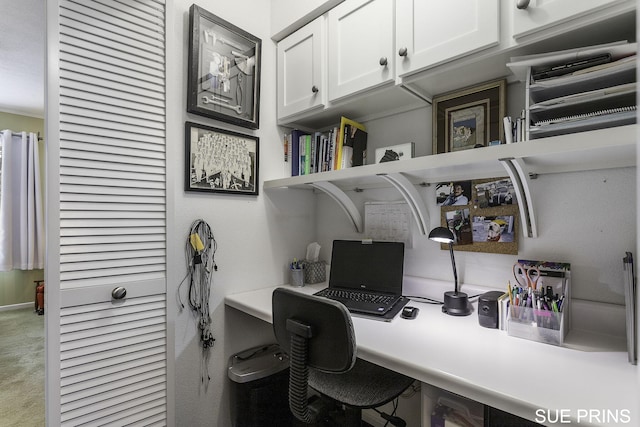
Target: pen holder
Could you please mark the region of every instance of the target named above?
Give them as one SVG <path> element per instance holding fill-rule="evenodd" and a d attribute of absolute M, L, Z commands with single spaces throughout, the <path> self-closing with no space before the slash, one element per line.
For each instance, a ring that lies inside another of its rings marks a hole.
<path fill-rule="evenodd" d="M 303 268 L 299 268 L 295 269 L 290 269 L 291 281 L 291 285 L 294 286 L 300 287 L 304 286 L 304 281 L 305 269 Z"/>
<path fill-rule="evenodd" d="M 525 260 L 518 260 L 518 263 L 528 268 L 536 267 L 538 270 L 533 291 L 529 288 L 527 293 L 518 292 L 512 296 L 513 300 L 508 309 L 507 331 L 508 335 L 559 346 L 563 346 L 565 337 L 570 328 L 571 275 L 569 263 Z"/>
<path fill-rule="evenodd" d="M 304 262 L 304 284 L 311 284 L 323 282 L 326 280 L 326 265 L 324 261 L 319 261 L 315 262 Z"/>
<path fill-rule="evenodd" d="M 540 310 L 527 307 L 514 306 L 509 308 L 508 335 L 523 338 L 553 345 L 562 346 L 566 332 L 565 317 L 565 311 L 559 312 L 555 312 L 547 310 Z"/>

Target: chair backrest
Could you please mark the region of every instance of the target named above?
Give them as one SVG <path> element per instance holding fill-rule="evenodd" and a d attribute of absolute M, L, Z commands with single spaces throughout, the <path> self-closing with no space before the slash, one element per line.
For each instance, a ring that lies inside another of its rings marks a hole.
<path fill-rule="evenodd" d="M 305 326 L 310 335 L 307 340 L 307 357 L 306 364 L 311 367 L 322 371 L 338 373 L 350 370 L 356 361 L 356 341 L 350 314 L 343 304 L 326 298 L 305 294 L 285 288 L 278 288 L 273 292 L 272 299 L 273 327 L 276 339 L 282 350 L 290 353 L 293 329 Z"/>

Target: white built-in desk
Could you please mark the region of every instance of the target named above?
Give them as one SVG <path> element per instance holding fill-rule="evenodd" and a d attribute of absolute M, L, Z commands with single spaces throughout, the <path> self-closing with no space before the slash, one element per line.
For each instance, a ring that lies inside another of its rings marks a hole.
<path fill-rule="evenodd" d="M 416 319 L 407 321 L 398 316 L 389 323 L 353 316 L 359 357 L 394 370 L 426 383 L 534 421 L 540 421 L 542 415 L 547 418 L 565 420 L 554 425 L 640 426 L 640 385 L 638 368 L 628 363 L 627 352 L 598 349 L 584 351 L 550 345 L 508 336 L 505 332 L 479 326 L 476 312 L 466 317 L 454 317 L 441 313 L 441 306 L 411 301 L 410 305 L 419 307 L 420 311 Z M 225 304 L 267 322 L 272 322 L 271 295 L 275 287 L 226 296 Z M 324 283 L 295 289 L 310 294 L 326 286 Z M 423 420 L 428 419 L 428 414 L 423 414 Z"/>

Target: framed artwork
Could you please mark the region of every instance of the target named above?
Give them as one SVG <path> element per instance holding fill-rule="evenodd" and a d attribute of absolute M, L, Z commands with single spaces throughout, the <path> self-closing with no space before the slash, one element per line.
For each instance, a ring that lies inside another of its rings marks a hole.
<path fill-rule="evenodd" d="M 189 39 L 187 108 L 188 112 L 252 129 L 259 129 L 259 106 L 261 55 L 261 40 L 224 20 L 193 4 L 188 15 L 190 32 Z"/>
<path fill-rule="evenodd" d="M 505 79 L 490 82 L 437 96 L 433 98 L 433 154 L 458 151 L 480 147 L 488 146 L 494 141 L 499 140 L 503 132 L 503 120 L 506 108 L 506 81 Z"/>
<path fill-rule="evenodd" d="M 185 122 L 185 191 L 237 194 L 252 195 L 258 195 L 259 145 L 259 138 L 251 135 L 247 135 L 190 122 Z"/>

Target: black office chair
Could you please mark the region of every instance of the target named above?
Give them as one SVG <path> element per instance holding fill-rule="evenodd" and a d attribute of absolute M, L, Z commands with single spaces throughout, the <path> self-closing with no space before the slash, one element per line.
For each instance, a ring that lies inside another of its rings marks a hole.
<path fill-rule="evenodd" d="M 361 409 L 376 408 L 395 399 L 413 383 L 413 379 L 356 357 L 356 342 L 350 314 L 343 304 L 326 298 L 308 295 L 285 288 L 277 288 L 272 294 L 273 324 L 275 336 L 282 350 L 290 355 L 289 403 L 290 409 L 296 418 L 308 424 L 322 421 L 332 411 L 330 402 L 344 405 L 345 426 L 361 426 Z M 308 399 L 308 386 L 330 399 Z M 380 414 L 394 425 L 402 426 L 404 422 L 400 419 L 386 414 Z"/>

